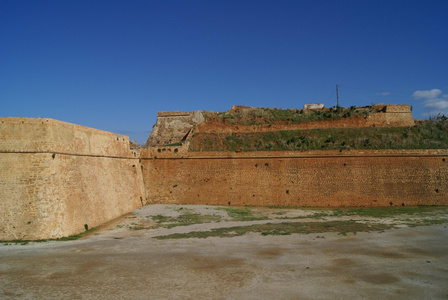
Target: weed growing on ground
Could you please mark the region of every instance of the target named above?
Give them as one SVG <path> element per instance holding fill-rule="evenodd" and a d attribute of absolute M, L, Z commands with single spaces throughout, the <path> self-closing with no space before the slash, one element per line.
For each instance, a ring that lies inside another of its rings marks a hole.
<path fill-rule="evenodd" d="M 275 223 L 257 224 L 246 226 L 241 226 L 222 228 L 213 229 L 209 231 L 195 231 L 187 233 L 179 233 L 154 237 L 157 239 L 171 239 L 194 238 L 223 237 L 230 237 L 241 236 L 250 233 L 259 233 L 264 236 L 271 235 L 276 235 L 305 234 L 315 233 L 336 232 L 342 235 L 346 235 L 349 233 L 357 234 L 355 233 L 359 232 L 381 231 L 395 227 L 391 224 L 376 224 L 361 222 L 359 222 L 352 220 L 347 221 L 310 222 L 295 222 Z"/>
<path fill-rule="evenodd" d="M 251 209 L 247 208 L 224 207 L 221 207 L 217 209 L 219 209 L 227 212 L 228 216 L 234 221 L 248 221 L 265 220 L 269 219 L 269 218 L 260 214 L 255 215 L 253 211 Z"/>
<path fill-rule="evenodd" d="M 31 240 L 20 240 L 4 241 L 0 241 L 0 243 L 2 243 L 8 245 L 9 243 L 14 244 L 18 244 L 25 245 L 31 242 L 40 242 L 59 241 L 68 241 L 80 239 L 80 238 L 97 230 L 97 226 L 81 233 L 55 239 L 51 239 Z"/>
<path fill-rule="evenodd" d="M 448 206 L 414 206 L 412 207 L 380 207 L 358 208 L 342 208 L 333 210 L 330 216 L 358 216 L 371 217 L 378 218 L 391 217 L 399 215 L 419 215 L 423 214 L 428 216 L 438 214 L 448 213 Z"/>
<path fill-rule="evenodd" d="M 267 223 L 263 224 L 256 224 L 245 226 L 238 226 L 222 228 L 216 228 L 209 231 L 197 231 L 186 233 L 173 234 L 154 237 L 158 239 L 206 238 L 209 237 L 229 237 L 240 236 L 250 233 L 259 233 L 264 236 L 273 235 L 307 234 L 314 233 L 335 232 L 341 235 L 354 234 L 358 232 L 370 232 L 374 231 L 379 232 L 394 228 L 398 224 L 411 227 L 432 225 L 448 223 L 446 216 L 448 212 L 448 207 L 442 206 L 419 206 L 417 207 L 383 207 L 365 208 L 311 209 L 305 209 L 310 211 L 310 215 L 304 216 L 287 218 L 282 216 L 281 219 L 302 219 L 305 221 L 297 222 Z M 221 207 L 217 209 L 226 211 L 233 221 L 241 221 L 268 220 L 269 218 L 261 214 L 253 215 L 254 212 L 248 208 Z M 376 218 L 379 220 L 333 220 L 325 221 L 324 217 L 363 217 Z M 383 218 L 392 218 L 394 223 L 380 223 Z M 319 219 L 324 221 L 309 221 L 309 219 Z M 409 216 L 409 218 L 404 218 L 401 216 Z M 393 218 L 399 215 L 401 218 Z"/>
<path fill-rule="evenodd" d="M 206 223 L 217 222 L 221 221 L 221 217 L 215 215 L 201 214 L 190 212 L 192 211 L 185 210 L 182 214 L 176 217 L 166 216 L 160 215 L 152 216 L 151 218 L 157 225 L 157 227 L 171 228 L 179 226 L 186 226 L 196 224 L 201 224 Z"/>

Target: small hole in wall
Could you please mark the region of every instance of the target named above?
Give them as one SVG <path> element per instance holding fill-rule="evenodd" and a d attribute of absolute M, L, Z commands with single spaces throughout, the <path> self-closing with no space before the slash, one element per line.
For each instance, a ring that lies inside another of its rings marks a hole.
<path fill-rule="evenodd" d="M 159 149 L 156 150 L 160 153 L 161 151 L 160 147 Z"/>
<path fill-rule="evenodd" d="M 286 194 L 289 195 L 290 193 L 290 191 L 288 190 L 286 190 Z"/>
<path fill-rule="evenodd" d="M 439 189 L 436 188 L 435 191 L 437 193 L 439 193 Z"/>
<path fill-rule="evenodd" d="M 344 168 L 346 165 L 346 163 L 343 163 Z"/>
<path fill-rule="evenodd" d="M 255 164 L 256 169 L 258 166 L 258 164 Z"/>
<path fill-rule="evenodd" d="M 174 151 L 176 154 L 178 152 L 178 148 L 175 148 Z"/>
<path fill-rule="evenodd" d="M 266 162 L 265 165 L 267 168 L 269 165 L 269 163 Z"/>
<path fill-rule="evenodd" d="M 232 205 L 231 204 L 230 200 L 228 203 L 228 206 Z"/>
<path fill-rule="evenodd" d="M 87 232 L 88 229 L 88 224 L 84 224 L 84 227 Z"/>
<path fill-rule="evenodd" d="M 132 165 L 132 167 L 135 167 L 135 165 Z"/>
<path fill-rule="evenodd" d="M 443 160 L 441 161 L 446 162 L 446 159 L 444 158 L 441 159 Z"/>
<path fill-rule="evenodd" d="M 389 205 L 392 206 L 393 204 L 393 202 L 389 202 Z"/>
<path fill-rule="evenodd" d="M 405 203 L 400 204 L 404 207 L 405 205 Z"/>

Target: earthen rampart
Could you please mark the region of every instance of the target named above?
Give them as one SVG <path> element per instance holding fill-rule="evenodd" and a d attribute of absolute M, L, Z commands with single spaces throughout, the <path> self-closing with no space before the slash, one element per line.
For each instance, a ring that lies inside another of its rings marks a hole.
<path fill-rule="evenodd" d="M 414 121 L 411 110 L 409 105 L 385 105 L 374 107 L 381 112 L 360 116 L 355 116 L 347 118 L 340 118 L 327 120 L 296 123 L 291 124 L 287 123 L 284 124 L 280 123 L 256 125 L 230 124 L 221 119 L 215 118 L 207 119 L 196 127 L 195 132 L 210 133 L 230 133 L 259 132 L 265 132 L 285 130 L 313 129 L 318 128 L 349 128 L 372 127 L 403 127 L 414 126 Z"/>

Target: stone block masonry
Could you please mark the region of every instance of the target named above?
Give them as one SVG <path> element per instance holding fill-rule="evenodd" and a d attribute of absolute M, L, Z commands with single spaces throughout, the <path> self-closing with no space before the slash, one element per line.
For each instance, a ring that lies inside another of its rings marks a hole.
<path fill-rule="evenodd" d="M 389 150 L 325 151 L 321 150 L 305 152 L 218 152 L 207 152 L 187 153 L 170 151 L 158 153 L 142 152 L 142 159 L 147 197 L 150 203 L 228 205 L 242 206 L 246 205 L 267 206 L 366 206 L 448 205 L 448 150 Z"/>
<path fill-rule="evenodd" d="M 200 111 L 188 112 L 173 111 L 171 112 L 158 112 L 157 121 L 147 141 L 146 146 L 150 146 L 171 144 L 180 142 L 186 139 L 195 126 L 203 121 L 204 117 Z"/>
<path fill-rule="evenodd" d="M 275 151 L 263 152 L 198 152 L 190 151 L 188 138 L 193 130 L 197 132 L 233 132 L 291 130 L 296 126 L 303 128 L 332 128 L 381 126 L 414 126 L 409 106 L 388 106 L 381 108 L 382 112 L 369 116 L 290 125 L 280 124 L 262 127 L 206 123 L 201 112 L 188 113 L 176 112 L 159 113 L 158 121 L 147 143 L 147 147 L 131 151 L 129 137 L 50 119 L 0 118 L 0 240 L 33 240 L 65 237 L 105 223 L 148 203 L 199 204 L 242 206 L 246 205 L 267 206 L 387 206 L 448 205 L 448 149 L 414 150 Z M 180 146 L 160 146 L 173 143 Z"/>
<path fill-rule="evenodd" d="M 127 213 L 144 204 L 145 198 L 139 160 L 129 147 L 129 139 L 125 136 L 49 119 L 0 118 L 0 240 L 31 240 L 63 237 L 79 233 Z"/>

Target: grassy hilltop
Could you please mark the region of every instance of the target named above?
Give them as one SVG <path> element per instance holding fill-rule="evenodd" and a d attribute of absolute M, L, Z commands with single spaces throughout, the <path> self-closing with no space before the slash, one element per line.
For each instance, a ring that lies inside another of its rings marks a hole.
<path fill-rule="evenodd" d="M 287 109 L 265 108 L 244 109 L 233 111 L 229 111 L 216 114 L 206 114 L 205 118 L 217 118 L 228 124 L 235 125 L 262 125 L 277 124 L 281 123 L 286 124 L 294 124 L 306 122 L 324 121 L 328 120 L 353 117 L 358 116 L 367 116 L 371 114 L 380 112 L 379 108 L 374 106 L 362 107 L 357 107 L 353 106 L 349 108 L 338 107 L 320 110 Z"/>
<path fill-rule="evenodd" d="M 413 127 L 365 127 L 308 129 L 259 132 L 255 131 L 251 132 L 218 133 L 208 132 L 198 132 L 193 135 L 190 146 L 190 151 L 238 151 L 295 150 L 299 151 L 314 150 L 385 149 L 448 149 L 448 121 L 445 116 L 439 115 L 424 121 L 416 121 Z M 367 107 L 333 108 L 322 110 L 308 110 L 290 109 L 286 110 L 261 108 L 248 110 L 232 111 L 215 114 L 205 114 L 206 119 L 211 118 L 213 122 L 218 122 L 232 126 L 236 125 L 249 126 L 269 126 L 273 124 L 296 124 L 304 122 L 315 122 L 346 118 L 366 117 L 381 112 L 374 106 Z"/>

